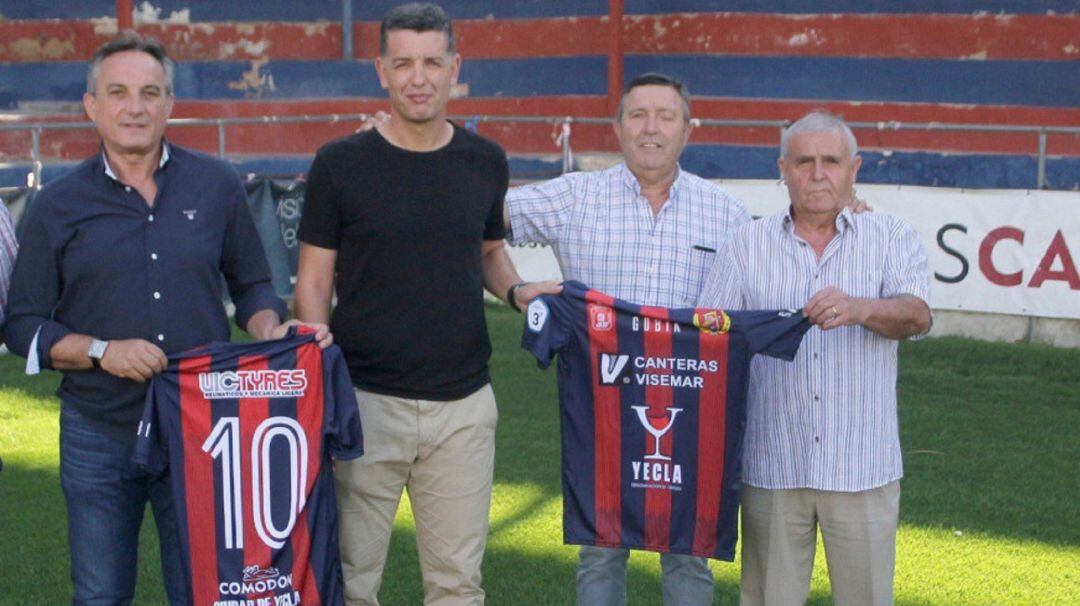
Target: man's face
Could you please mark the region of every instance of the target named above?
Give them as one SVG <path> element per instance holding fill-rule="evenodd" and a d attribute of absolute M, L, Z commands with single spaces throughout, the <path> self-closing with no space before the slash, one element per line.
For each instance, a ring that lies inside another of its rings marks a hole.
<path fill-rule="evenodd" d="M 393 115 L 411 123 L 424 123 L 443 118 L 452 87 L 457 81 L 461 61 L 459 55 L 447 52 L 447 35 L 440 31 L 417 32 L 412 30 L 394 30 L 387 33 L 386 54 L 376 59 L 376 68 L 382 87 L 388 91 Z"/>
<path fill-rule="evenodd" d="M 104 59 L 100 66 L 94 94 L 85 94 L 83 98 L 84 109 L 96 126 L 107 150 L 114 153 L 133 154 L 148 154 L 156 151 L 163 137 L 164 131 L 173 106 L 173 95 L 166 90 L 164 68 L 155 58 L 144 52 L 132 50 L 113 54 Z"/>
<path fill-rule="evenodd" d="M 621 119 L 614 126 L 627 165 L 635 175 L 645 172 L 667 173 L 673 171 L 686 144 L 690 131 L 679 94 L 674 88 L 664 85 L 643 85 L 632 89 L 625 95 Z"/>
<path fill-rule="evenodd" d="M 797 133 L 791 137 L 787 154 L 778 160 L 781 174 L 788 187 L 790 199 L 797 213 L 812 214 L 836 214 L 853 200 L 856 176 L 861 163 L 861 157 L 852 158 L 840 129 L 830 131 Z"/>

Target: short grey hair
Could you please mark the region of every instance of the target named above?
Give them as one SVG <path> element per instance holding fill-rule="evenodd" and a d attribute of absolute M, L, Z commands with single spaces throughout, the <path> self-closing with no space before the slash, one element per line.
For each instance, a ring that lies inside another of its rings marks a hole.
<path fill-rule="evenodd" d="M 781 156 L 785 158 L 788 154 L 790 138 L 796 134 L 807 132 L 819 133 L 839 130 L 845 142 L 851 158 L 855 157 L 858 152 L 857 142 L 850 128 L 842 118 L 824 110 L 813 110 L 783 130 L 781 137 Z"/>
<path fill-rule="evenodd" d="M 168 57 L 164 46 L 154 38 L 145 38 L 133 30 L 125 30 L 116 37 L 103 45 L 97 50 L 90 61 L 87 78 L 87 93 L 94 95 L 96 91 L 96 86 L 102 64 L 105 59 L 114 54 L 127 51 L 136 51 L 148 54 L 160 63 L 165 73 L 165 93 L 172 96 L 174 88 L 175 63 Z"/>
<path fill-rule="evenodd" d="M 682 102 L 684 114 L 684 122 L 689 123 L 690 119 L 690 93 L 687 86 L 678 78 L 657 72 L 650 72 L 638 76 L 633 79 L 625 86 L 617 108 L 615 119 L 616 123 L 621 123 L 626 97 L 634 88 L 648 85 L 667 86 L 673 88 L 678 94 Z"/>
<path fill-rule="evenodd" d="M 445 12 L 439 5 L 432 3 L 413 2 L 391 8 L 382 19 L 380 27 L 380 55 L 385 56 L 387 52 L 387 37 L 389 32 L 399 30 L 409 30 L 421 33 L 431 31 L 441 32 L 445 34 L 447 39 L 447 52 L 453 54 L 457 48 L 451 20 Z"/>

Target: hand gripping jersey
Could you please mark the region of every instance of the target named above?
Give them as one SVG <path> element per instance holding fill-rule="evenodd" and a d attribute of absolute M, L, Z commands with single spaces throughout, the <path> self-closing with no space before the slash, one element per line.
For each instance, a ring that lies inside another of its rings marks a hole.
<path fill-rule="evenodd" d="M 564 509 L 564 543 L 642 549 L 732 560 L 737 536 L 737 511 L 750 358 L 757 352 L 791 361 L 810 323 L 796 310 L 726 312 L 708 309 L 671 309 L 638 306 L 615 299 L 576 282 L 565 282 L 562 295 L 537 298 L 528 305 L 522 346 L 533 354 L 544 369 L 558 352 L 558 384 L 561 413 Z"/>
<path fill-rule="evenodd" d="M 154 377 L 149 390 L 134 457 L 156 475 L 169 469 L 179 525 L 184 569 L 195 606 L 303 606 L 343 604 L 342 579 L 337 540 L 337 516 L 331 460 L 357 458 L 363 451 L 358 407 L 342 354 L 336 346 L 320 351 L 310 330 L 278 340 L 238 344 L 216 343 L 171 357 L 166 371 Z"/>

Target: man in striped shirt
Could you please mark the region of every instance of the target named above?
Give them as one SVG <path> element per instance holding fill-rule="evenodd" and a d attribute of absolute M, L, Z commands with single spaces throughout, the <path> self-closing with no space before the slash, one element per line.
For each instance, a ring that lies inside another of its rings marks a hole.
<path fill-rule="evenodd" d="M 604 171 L 572 173 L 547 181 L 510 190 L 506 197 L 507 241 L 512 244 L 535 242 L 552 246 L 564 278 L 579 281 L 594 289 L 635 304 L 675 308 L 693 306 L 718 249 L 750 217 L 743 205 L 723 188 L 680 169 L 677 163 L 691 133 L 689 92 L 681 81 L 662 74 L 645 74 L 632 80 L 625 88 L 614 123 L 625 161 Z M 583 545 L 577 577 L 577 600 L 581 606 L 614 606 L 626 604 L 626 566 L 629 550 Z M 663 602 L 667 606 L 712 604 L 713 578 L 705 558 L 665 553 L 661 557 Z M 508 293 L 507 301 L 525 303 L 549 283 L 521 285 L 521 293 Z"/>
<path fill-rule="evenodd" d="M 762 604 L 802 604 L 806 600 L 819 526 L 823 536 L 835 604 L 891 604 L 901 465 L 896 396 L 897 340 L 925 334 L 930 326 L 928 257 L 917 232 L 898 218 L 882 213 L 853 214 L 847 206 L 854 197 L 854 184 L 861 161 L 853 134 L 841 118 L 813 111 L 782 133 L 779 167 L 792 203 L 785 211 L 744 226 L 723 248 L 698 300 L 700 306 L 740 309 L 800 308 L 818 326 L 807 334 L 793 364 L 759 356 L 752 361 L 743 475 L 742 606 Z"/>
<path fill-rule="evenodd" d="M 17 251 L 17 245 L 11 218 L 6 206 L 0 200 L 0 328 L 3 324 L 4 314 L 3 310 L 6 305 L 8 289 L 10 284 L 10 278 Z M 0 331 L 0 343 L 3 343 L 3 335 Z"/>
<path fill-rule="evenodd" d="M 10 284 L 10 277 L 17 250 L 17 245 L 10 215 L 1 199 L 0 202 L 0 327 L 3 327 L 4 314 L 3 310 L 6 305 L 8 288 Z M 4 343 L 2 329 L 0 329 L 0 344 Z M 0 470 L 2 470 L 2 460 L 0 460 Z"/>

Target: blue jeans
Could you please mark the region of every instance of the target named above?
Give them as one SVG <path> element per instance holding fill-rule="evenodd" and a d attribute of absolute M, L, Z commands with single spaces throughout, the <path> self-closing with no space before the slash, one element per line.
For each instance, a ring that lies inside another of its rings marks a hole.
<path fill-rule="evenodd" d="M 624 549 L 582 546 L 577 577 L 577 602 L 579 606 L 622 606 L 626 604 L 626 568 L 630 550 Z M 704 606 L 712 603 L 713 593 L 713 577 L 706 559 L 693 556 L 662 553 L 660 557 L 662 572 L 661 582 L 664 606 Z"/>
<path fill-rule="evenodd" d="M 138 538 L 147 500 L 151 503 L 160 541 L 162 571 L 170 604 L 187 604 L 187 590 L 183 578 L 177 521 L 168 476 L 150 478 L 142 474 L 132 462 L 132 446 L 104 435 L 92 428 L 76 410 L 65 405 L 60 414 L 60 480 L 67 504 L 68 531 L 75 605 L 128 605 L 133 601 L 137 568 Z"/>

